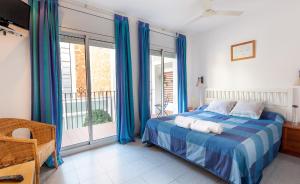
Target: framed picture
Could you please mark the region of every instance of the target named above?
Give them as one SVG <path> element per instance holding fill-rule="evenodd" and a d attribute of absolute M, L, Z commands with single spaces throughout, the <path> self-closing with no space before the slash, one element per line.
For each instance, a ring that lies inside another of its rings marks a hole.
<path fill-rule="evenodd" d="M 237 44 L 231 46 L 231 61 L 237 61 L 249 59 L 257 57 L 256 56 L 256 41 L 254 40 L 250 41 Z"/>

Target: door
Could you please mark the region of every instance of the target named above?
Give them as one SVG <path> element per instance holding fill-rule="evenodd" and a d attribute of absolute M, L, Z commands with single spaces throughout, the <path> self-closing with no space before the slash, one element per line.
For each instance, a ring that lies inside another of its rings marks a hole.
<path fill-rule="evenodd" d="M 177 75 L 177 61 L 175 53 L 164 52 L 164 58 L 163 62 L 164 66 L 164 70 L 163 81 L 164 81 L 163 85 L 164 85 L 163 89 L 165 108 L 165 115 L 170 115 L 179 113 L 178 112 L 178 105 L 177 100 L 178 102 L 177 88 L 178 84 Z"/>
<path fill-rule="evenodd" d="M 63 125 L 62 148 L 67 149 L 94 143 L 104 138 L 111 137 L 116 135 L 115 115 L 115 101 L 116 97 L 115 86 L 115 53 L 114 44 L 91 39 L 86 36 L 71 36 L 68 34 L 60 36 L 61 66 L 62 75 L 63 111 Z"/>
<path fill-rule="evenodd" d="M 151 51 L 150 60 L 150 104 L 151 110 L 150 108 L 151 116 L 152 118 L 157 117 L 159 117 L 163 115 L 162 106 L 162 80 L 162 56 L 160 51 Z"/>
<path fill-rule="evenodd" d="M 115 101 L 116 97 L 115 84 L 116 84 L 115 77 L 115 50 L 113 44 L 90 39 L 89 42 L 89 49 L 90 71 L 91 89 L 91 93 L 92 127 L 92 133 L 93 141 L 108 137 L 114 136 L 116 135 L 115 110 Z"/>
<path fill-rule="evenodd" d="M 151 117 L 158 117 L 175 114 L 178 112 L 177 97 L 177 62 L 175 53 L 167 52 L 163 50 L 158 51 L 156 50 L 151 50 L 150 59 L 150 99 L 151 113 Z"/>
<path fill-rule="evenodd" d="M 62 93 L 63 115 L 63 126 L 62 143 L 62 147 L 67 147 L 72 145 L 76 145 L 89 142 L 90 138 L 89 136 L 88 121 L 87 116 L 88 118 L 88 100 L 86 70 L 85 40 L 85 38 L 75 37 L 61 36 L 60 45 L 61 64 L 62 82 Z"/>

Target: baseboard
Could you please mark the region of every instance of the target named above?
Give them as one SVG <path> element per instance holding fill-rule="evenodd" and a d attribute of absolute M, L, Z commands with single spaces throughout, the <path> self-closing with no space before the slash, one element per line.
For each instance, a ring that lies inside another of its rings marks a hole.
<path fill-rule="evenodd" d="M 83 146 L 74 147 L 69 149 L 65 149 L 61 151 L 61 156 L 63 157 L 71 155 L 85 151 L 86 151 L 97 148 L 107 145 L 112 144 L 117 142 L 116 136 L 111 136 L 113 137 L 104 138 L 100 140 L 96 141 L 93 141 L 92 144 L 83 145 Z"/>

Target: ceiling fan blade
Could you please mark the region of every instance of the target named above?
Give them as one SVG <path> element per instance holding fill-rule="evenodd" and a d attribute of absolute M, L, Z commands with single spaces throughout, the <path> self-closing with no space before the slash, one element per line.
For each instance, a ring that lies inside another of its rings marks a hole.
<path fill-rule="evenodd" d="M 215 15 L 228 16 L 239 16 L 243 14 L 243 11 L 215 11 Z"/>
<path fill-rule="evenodd" d="M 212 1 L 214 0 L 203 0 L 203 4 L 202 5 L 204 10 L 212 9 Z"/>
<path fill-rule="evenodd" d="M 206 16 L 204 15 L 200 15 L 196 16 L 192 18 L 183 25 L 187 25 L 193 23 L 202 18 Z"/>
<path fill-rule="evenodd" d="M 202 3 L 203 13 L 199 15 L 198 13 L 198 15 L 193 17 L 187 21 L 184 25 L 187 25 L 192 23 L 196 21 L 201 18 L 206 17 L 211 15 L 207 15 L 206 11 L 211 9 L 212 7 L 212 1 L 214 0 L 202 0 Z"/>

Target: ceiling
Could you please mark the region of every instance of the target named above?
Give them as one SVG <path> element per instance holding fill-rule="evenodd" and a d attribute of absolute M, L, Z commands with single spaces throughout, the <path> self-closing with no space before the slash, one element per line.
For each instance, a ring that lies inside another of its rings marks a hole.
<path fill-rule="evenodd" d="M 151 24 L 165 29 L 167 30 L 185 32 L 197 32 L 206 31 L 227 23 L 235 21 L 242 18 L 242 17 L 257 13 L 257 11 L 262 11 L 267 4 L 267 1 L 273 1 L 271 0 L 213 0 L 213 8 L 217 10 L 240 10 L 245 12 L 241 17 L 230 17 L 218 16 L 202 18 L 197 21 L 190 24 L 186 24 L 190 19 L 201 14 L 202 12 L 202 6 L 203 0 L 79 0 L 79 1 L 99 9 L 106 9 L 115 11 L 147 21 Z"/>

